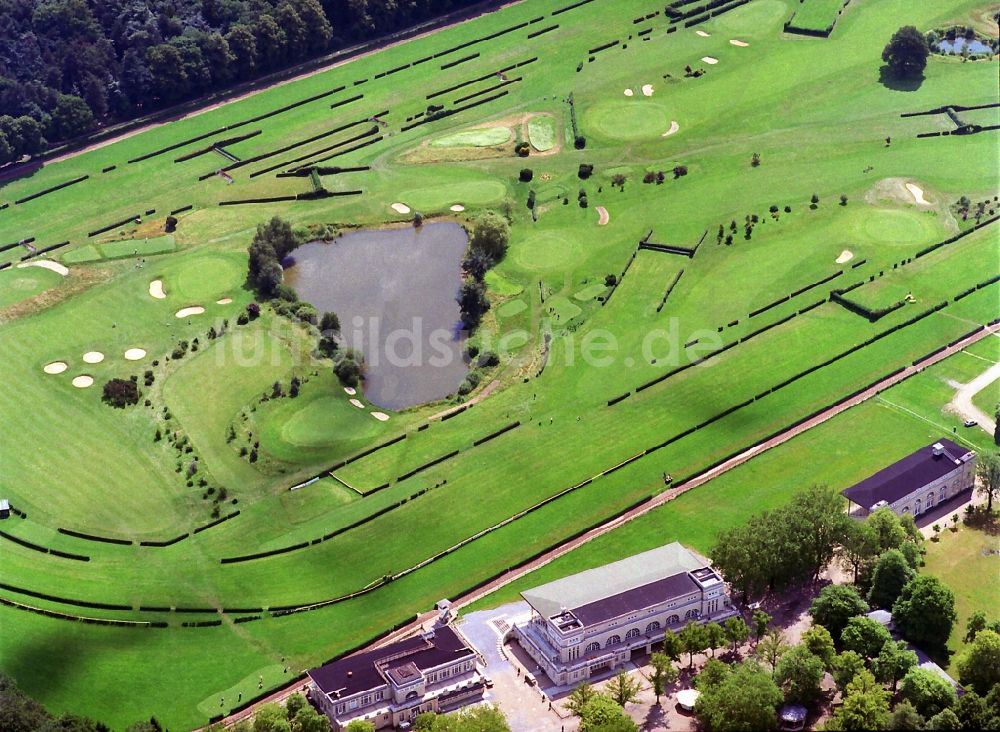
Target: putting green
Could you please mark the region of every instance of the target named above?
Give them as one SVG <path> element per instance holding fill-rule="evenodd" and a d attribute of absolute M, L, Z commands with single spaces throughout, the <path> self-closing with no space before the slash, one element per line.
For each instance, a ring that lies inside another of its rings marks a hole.
<path fill-rule="evenodd" d="M 549 115 L 538 115 L 530 119 L 528 123 L 528 135 L 530 143 L 536 150 L 544 152 L 554 147 L 556 139 L 556 132 L 554 120 Z"/>
<path fill-rule="evenodd" d="M 505 319 L 513 317 L 525 311 L 528 307 L 527 303 L 519 299 L 517 300 L 513 300 L 503 304 L 497 310 L 497 316 L 502 319 Z"/>
<path fill-rule="evenodd" d="M 554 233 L 544 233 L 529 238 L 515 245 L 513 258 L 521 266 L 529 271 L 562 269 L 568 267 L 581 257 L 583 253 L 582 247 L 577 240 Z"/>
<path fill-rule="evenodd" d="M 562 295 L 558 295 L 550 298 L 544 303 L 548 313 L 553 317 L 556 324 L 563 325 L 577 316 L 582 312 L 581 308 L 570 300 Z"/>
<path fill-rule="evenodd" d="M 643 98 L 642 99 L 607 101 L 598 103 L 588 108 L 583 115 L 585 128 L 607 138 L 626 141 L 658 138 L 669 128 L 671 117 L 666 108 L 656 102 Z"/>
<path fill-rule="evenodd" d="M 573 297 L 579 301 L 588 301 L 593 299 L 602 294 L 608 287 L 602 283 L 598 282 L 589 285 L 575 293 Z"/>
<path fill-rule="evenodd" d="M 520 294 L 525 288 L 521 285 L 509 280 L 502 275 L 498 273 L 496 269 L 490 269 L 485 276 L 485 281 L 489 290 L 494 293 L 502 297 L 515 296 Z"/>
<path fill-rule="evenodd" d="M 927 214 L 904 210 L 880 209 L 867 209 L 859 212 L 859 219 L 854 226 L 866 238 L 876 243 L 909 245 L 919 244 L 934 238 L 937 228 Z"/>
<path fill-rule="evenodd" d="M 503 183 L 493 180 L 480 180 L 447 184 L 431 187 L 412 189 L 398 194 L 398 199 L 405 202 L 413 209 L 427 211 L 449 208 L 455 201 L 461 200 L 464 205 L 484 205 L 497 202 L 503 198 L 507 190 Z"/>
<path fill-rule="evenodd" d="M 88 244 L 65 253 L 59 258 L 66 264 L 76 264 L 97 261 L 103 257 L 94 244 Z"/>
<path fill-rule="evenodd" d="M 272 415 L 276 419 L 285 420 L 279 431 L 280 438 L 287 443 L 302 447 L 327 447 L 345 441 L 362 440 L 378 432 L 378 423 L 361 410 L 345 408 L 346 400 L 336 396 L 328 395 L 313 399 L 300 406 L 290 400 Z"/>
<path fill-rule="evenodd" d="M 208 255 L 187 260 L 169 276 L 166 291 L 176 295 L 179 300 L 194 302 L 204 300 L 213 299 L 217 296 L 240 286 L 245 280 L 245 265 L 241 265 L 237 258 L 215 255 Z"/>
<path fill-rule="evenodd" d="M 16 303 L 36 295 L 57 285 L 63 279 L 59 274 L 40 267 L 30 267 L 21 269 L 14 267 L 0 273 L 0 308 Z"/>
<path fill-rule="evenodd" d="M 429 142 L 431 147 L 490 147 L 505 144 L 512 138 L 512 131 L 506 127 L 491 127 L 465 130 Z"/>

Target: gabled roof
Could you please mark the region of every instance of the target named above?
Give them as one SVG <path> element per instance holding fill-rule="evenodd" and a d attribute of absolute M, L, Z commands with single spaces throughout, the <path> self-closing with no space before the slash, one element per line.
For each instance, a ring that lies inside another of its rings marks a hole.
<path fill-rule="evenodd" d="M 922 448 L 855 485 L 842 491 L 842 495 L 866 509 L 870 509 L 880 501 L 892 504 L 931 482 L 950 473 L 974 456 L 974 452 L 960 446 L 948 439 L 942 438 L 935 443 Z M 942 446 L 941 454 L 935 455 L 935 444 Z"/>
<path fill-rule="evenodd" d="M 522 592 L 522 596 L 542 617 L 552 617 L 564 609 L 573 610 L 579 618 L 579 613 L 601 615 L 611 612 L 615 603 L 644 601 L 639 597 L 658 583 L 683 583 L 685 579 L 695 585 L 686 573 L 709 565 L 708 561 L 675 541 L 670 544 L 599 567 L 578 573 Z M 683 579 L 673 580 L 678 575 L 683 575 Z"/>

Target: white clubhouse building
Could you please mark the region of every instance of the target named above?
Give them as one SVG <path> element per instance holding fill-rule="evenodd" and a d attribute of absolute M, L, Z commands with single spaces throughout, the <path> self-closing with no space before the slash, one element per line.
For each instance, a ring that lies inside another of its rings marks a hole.
<path fill-rule="evenodd" d="M 634 650 L 650 653 L 652 644 L 662 640 L 666 629 L 677 631 L 689 621 L 716 621 L 738 614 L 732 607 L 722 579 L 703 558 L 676 542 L 604 566 L 579 573 L 523 592 L 522 596 L 532 608 L 531 620 L 514 626 L 513 633 L 522 647 L 558 686 L 575 685 L 595 674 L 614 669 L 629 661 Z"/>

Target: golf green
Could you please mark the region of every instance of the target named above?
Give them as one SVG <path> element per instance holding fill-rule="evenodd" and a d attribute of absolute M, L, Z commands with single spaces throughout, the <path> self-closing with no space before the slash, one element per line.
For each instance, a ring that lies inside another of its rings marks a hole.
<path fill-rule="evenodd" d="M 669 129 L 671 117 L 666 108 L 659 103 L 646 98 L 635 98 L 631 100 L 601 101 L 591 106 L 583 113 L 584 129 L 588 132 L 594 132 L 607 139 L 626 141 L 632 141 L 658 138 Z"/>
<path fill-rule="evenodd" d="M 909 246 L 926 241 L 935 231 L 937 226 L 927 213 L 909 210 L 879 209 L 861 209 L 857 215 L 860 220 L 855 222 L 864 237 L 876 243 L 905 245 Z"/>
<path fill-rule="evenodd" d="M 167 277 L 166 291 L 184 302 L 205 305 L 200 301 L 211 299 L 231 291 L 243 284 L 246 278 L 245 267 L 236 257 L 210 254 L 188 260 L 180 267 Z"/>
<path fill-rule="evenodd" d="M 491 147 L 505 144 L 513 137 L 510 129 L 506 127 L 489 127 L 461 131 L 450 135 L 432 140 L 429 146 L 436 147 Z"/>
<path fill-rule="evenodd" d="M 27 267 L 25 268 L 13 268 L 0 272 L 0 308 L 25 300 L 58 285 L 63 279 L 61 275 L 41 267 Z"/>
<path fill-rule="evenodd" d="M 536 115 L 529 120 L 528 125 L 528 134 L 531 145 L 537 150 L 543 152 L 549 150 L 555 146 L 556 138 L 556 130 L 554 120 L 549 115 Z"/>
<path fill-rule="evenodd" d="M 428 211 L 442 210 L 459 201 L 468 206 L 476 206 L 490 204 L 502 199 L 506 192 L 506 187 L 502 182 L 492 180 L 475 181 L 448 183 L 432 187 L 420 188 L 404 191 L 398 194 L 398 199 L 415 210 Z"/>
<path fill-rule="evenodd" d="M 528 307 L 527 303 L 520 299 L 516 299 L 505 303 L 497 309 L 497 316 L 502 319 L 505 319 L 513 317 L 525 311 Z"/>
<path fill-rule="evenodd" d="M 528 270 L 556 270 L 570 267 L 583 253 L 583 248 L 577 239 L 561 234 L 551 232 L 533 236 L 513 246 L 513 258 L 517 264 Z"/>

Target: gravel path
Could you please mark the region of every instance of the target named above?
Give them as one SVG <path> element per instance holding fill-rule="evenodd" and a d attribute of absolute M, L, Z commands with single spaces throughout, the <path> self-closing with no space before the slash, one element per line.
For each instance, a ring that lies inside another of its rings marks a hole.
<path fill-rule="evenodd" d="M 973 398 L 981 391 L 989 386 L 1000 378 L 1000 363 L 996 363 L 974 379 L 960 387 L 954 397 L 948 405 L 948 409 L 958 414 L 965 419 L 975 420 L 981 428 L 991 435 L 995 432 L 996 424 L 993 418 L 973 403 Z"/>

